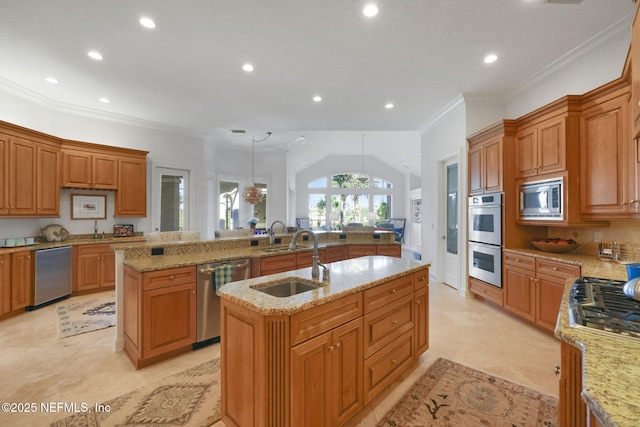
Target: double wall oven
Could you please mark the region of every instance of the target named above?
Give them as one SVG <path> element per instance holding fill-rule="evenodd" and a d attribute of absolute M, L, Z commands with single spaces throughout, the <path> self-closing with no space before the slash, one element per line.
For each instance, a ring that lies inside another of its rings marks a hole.
<path fill-rule="evenodd" d="M 502 203 L 503 193 L 494 193 L 469 197 L 468 245 L 469 251 L 469 276 L 480 280 L 497 287 L 502 287 L 501 263 L 502 257 Z"/>

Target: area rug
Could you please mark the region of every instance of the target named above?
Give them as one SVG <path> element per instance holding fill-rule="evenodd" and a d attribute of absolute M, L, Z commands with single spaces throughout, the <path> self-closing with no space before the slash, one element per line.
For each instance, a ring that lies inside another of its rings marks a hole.
<path fill-rule="evenodd" d="M 214 359 L 121 396 L 98 405 L 99 408 L 108 408 L 108 410 L 98 411 L 93 408 L 86 412 L 80 412 L 51 424 L 51 427 L 80 427 L 151 426 L 157 427 L 180 426 L 207 427 L 221 419 L 220 408 L 220 359 Z"/>
<path fill-rule="evenodd" d="M 78 302 L 73 302 L 69 300 L 62 304 L 56 305 L 56 313 L 58 320 L 58 338 L 64 338 L 113 326 L 115 325 L 116 316 L 115 303 L 115 295 L 111 296 L 96 298 Z"/>
<path fill-rule="evenodd" d="M 554 427 L 558 426 L 557 398 L 527 388 L 495 376 L 445 359 L 439 358 L 384 417 L 376 426 L 382 427 L 433 426 L 462 427 L 467 426 L 498 427 Z"/>

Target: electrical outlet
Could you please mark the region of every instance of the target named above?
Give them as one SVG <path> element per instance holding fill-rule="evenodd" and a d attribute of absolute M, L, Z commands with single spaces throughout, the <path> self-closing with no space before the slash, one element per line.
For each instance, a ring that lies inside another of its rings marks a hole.
<path fill-rule="evenodd" d="M 598 242 L 602 240 L 602 233 L 600 232 L 594 232 L 593 234 L 593 238 L 594 242 Z"/>

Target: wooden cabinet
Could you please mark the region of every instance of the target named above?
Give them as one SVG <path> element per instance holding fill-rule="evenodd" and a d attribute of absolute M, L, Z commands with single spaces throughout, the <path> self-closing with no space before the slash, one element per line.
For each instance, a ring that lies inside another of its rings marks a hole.
<path fill-rule="evenodd" d="M 283 272 L 297 269 L 297 258 L 295 252 L 290 254 L 264 257 L 260 259 L 260 274 L 261 276 Z"/>
<path fill-rule="evenodd" d="M 631 136 L 631 140 L 636 140 L 640 135 L 640 67 L 636 64 L 640 64 L 640 19 L 638 16 L 638 9 L 637 7 L 632 25 L 631 34 L 632 38 L 631 43 L 630 58 L 631 68 L 630 72 L 631 76 L 631 101 L 630 99 L 631 110 L 630 114 L 632 131 Z"/>
<path fill-rule="evenodd" d="M 566 280 L 571 277 L 579 277 L 581 273 L 580 266 L 510 253 L 505 253 L 503 257 L 504 263 L 504 275 L 503 279 L 504 295 L 504 307 L 520 317 L 535 323 L 550 332 L 554 332 L 556 324 Z"/>
<path fill-rule="evenodd" d="M 60 149 L 59 147 L 42 144 L 38 144 L 37 148 L 36 173 L 36 198 L 37 214 L 40 216 L 58 216 L 60 211 Z"/>
<path fill-rule="evenodd" d="M 566 119 L 562 117 L 548 120 L 518 131 L 515 140 L 515 178 L 522 178 L 536 176 L 554 172 L 561 172 L 566 170 Z"/>
<path fill-rule="evenodd" d="M 382 255 L 400 258 L 401 256 L 401 246 L 399 245 L 379 245 L 376 249 L 376 254 L 378 255 Z"/>
<path fill-rule="evenodd" d="M 12 304 L 11 295 L 11 254 L 0 254 L 0 317 L 10 312 L 11 312 L 11 302 Z"/>
<path fill-rule="evenodd" d="M 196 338 L 196 267 L 185 267 L 141 273 L 125 265 L 123 288 L 123 327 L 125 344 L 124 351 L 137 369 L 152 363 L 185 351 L 189 351 Z"/>
<path fill-rule="evenodd" d="M 498 129 L 492 129 L 488 131 L 483 131 L 482 135 L 477 134 L 469 138 L 468 164 L 469 184 L 469 195 L 480 194 L 490 192 L 502 191 L 503 187 L 503 141 L 502 126 Z"/>
<path fill-rule="evenodd" d="M 24 308 L 31 304 L 32 272 L 32 262 L 31 251 L 24 251 L 20 252 L 11 253 L 11 310 L 14 311 Z"/>
<path fill-rule="evenodd" d="M 135 158 L 119 158 L 118 179 L 118 188 L 116 192 L 114 217 L 129 217 L 146 216 L 146 204 L 147 200 L 146 189 L 146 153 L 144 156 Z"/>
<path fill-rule="evenodd" d="M 324 256 L 324 262 L 329 263 L 344 260 L 348 258 L 348 248 L 345 246 L 341 246 L 337 247 L 330 247 L 325 249 Z"/>
<path fill-rule="evenodd" d="M 348 259 L 359 257 L 372 255 L 376 255 L 377 251 L 375 245 L 350 245 L 348 249 Z"/>
<path fill-rule="evenodd" d="M 222 372 L 222 419 L 225 425 L 334 426 L 342 425 L 355 414 L 370 400 L 392 382 L 428 348 L 428 267 L 417 272 L 341 298 L 289 315 L 264 315 L 225 298 L 221 299 L 222 313 L 221 348 Z"/>
<path fill-rule="evenodd" d="M 636 143 L 629 138 L 628 123 L 628 102 L 629 84 L 623 81 L 619 81 L 589 93 L 581 119 L 580 152 L 580 167 L 581 213 L 583 217 L 593 219 L 623 218 L 636 213 L 640 191 L 636 183 L 638 153 L 635 148 Z"/>
<path fill-rule="evenodd" d="M 470 276 L 468 282 L 468 287 L 469 291 L 491 302 L 500 306 L 504 306 L 503 295 L 503 288 L 499 288 L 477 279 Z"/>
<path fill-rule="evenodd" d="M 296 267 L 297 269 L 309 267 L 313 266 L 313 251 L 305 251 L 296 254 Z M 318 254 L 320 262 L 325 263 L 324 257 L 325 249 L 319 249 Z"/>
<path fill-rule="evenodd" d="M 559 427 L 586 427 L 586 405 L 580 396 L 582 391 L 582 354 L 580 350 L 563 341 L 561 343 L 561 367 L 559 385 Z"/>
<path fill-rule="evenodd" d="M 9 166 L 8 189 L 8 215 L 36 215 L 37 197 L 36 191 L 37 179 L 36 173 L 37 161 L 37 145 L 32 141 L 25 139 L 12 136 L 9 139 Z"/>
<path fill-rule="evenodd" d="M 291 419 L 291 426 L 336 426 L 342 424 L 359 410 L 363 405 L 362 335 L 363 331 L 362 318 L 358 318 L 295 347 L 291 351 L 292 404 Z"/>
<path fill-rule="evenodd" d="M 118 188 L 117 176 L 118 168 L 118 157 L 105 153 L 101 153 L 96 150 L 78 150 L 66 148 L 63 150 L 62 183 L 62 187 L 102 189 L 109 189 L 114 190 Z"/>
<path fill-rule="evenodd" d="M 94 245 L 86 245 L 74 246 L 74 265 L 73 292 L 86 291 L 97 291 L 115 287 L 115 252 L 110 248 L 110 244 L 98 244 Z"/>

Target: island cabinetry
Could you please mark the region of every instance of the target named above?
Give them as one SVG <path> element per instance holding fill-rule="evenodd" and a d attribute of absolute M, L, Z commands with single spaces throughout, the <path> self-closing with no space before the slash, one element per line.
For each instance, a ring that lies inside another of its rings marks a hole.
<path fill-rule="evenodd" d="M 382 255 L 396 257 L 401 257 L 401 246 L 399 245 L 378 245 L 376 249 L 376 254 L 378 255 Z"/>
<path fill-rule="evenodd" d="M 196 338 L 196 267 L 185 267 L 141 273 L 126 265 L 124 269 L 123 295 L 124 351 L 137 369 L 139 368 L 190 349 Z"/>
<path fill-rule="evenodd" d="M 337 247 L 330 247 L 325 249 L 324 257 L 324 262 L 329 263 L 344 260 L 348 258 L 348 248 L 345 246 L 341 246 Z"/>
<path fill-rule="evenodd" d="M 82 245 L 74 246 L 74 265 L 73 292 L 92 291 L 97 291 L 115 287 L 115 252 L 110 248 L 111 244 L 98 244 L 94 245 Z"/>
<path fill-rule="evenodd" d="M 580 276 L 581 270 L 579 266 L 518 254 L 504 253 L 504 276 L 503 280 L 504 294 L 504 307 L 520 317 L 534 323 L 548 331 L 553 332 L 555 328 L 559 311 L 566 279 Z"/>
<path fill-rule="evenodd" d="M 63 150 L 62 187 L 103 189 L 112 189 L 114 190 L 118 188 L 117 176 L 118 168 L 118 157 L 92 149 L 84 150 L 66 148 Z"/>
<path fill-rule="evenodd" d="M 580 165 L 581 215 L 587 219 L 607 219 L 624 218 L 639 213 L 638 207 L 640 192 L 636 179 L 638 161 L 637 142 L 629 138 L 628 105 L 629 84 L 619 79 L 612 84 L 606 85 L 588 94 L 581 119 L 580 152 Z"/>
<path fill-rule="evenodd" d="M 348 248 L 348 257 L 349 259 L 366 256 L 375 255 L 377 254 L 376 245 L 350 245 Z"/>
<path fill-rule="evenodd" d="M 587 412 L 586 405 L 580 396 L 583 389 L 582 384 L 582 354 L 580 350 L 563 341 L 561 343 L 561 367 L 559 385 L 559 423 L 560 427 L 587 427 Z"/>

